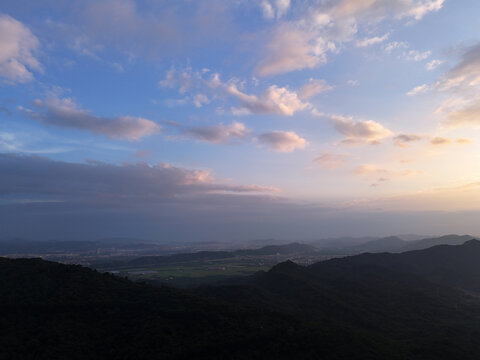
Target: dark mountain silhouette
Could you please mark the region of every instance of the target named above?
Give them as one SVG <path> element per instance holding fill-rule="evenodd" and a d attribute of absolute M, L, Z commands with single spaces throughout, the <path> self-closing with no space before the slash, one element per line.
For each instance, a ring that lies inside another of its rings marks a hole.
<path fill-rule="evenodd" d="M 340 359 L 354 359 L 365 358 L 357 354 L 369 354 L 370 359 L 401 359 L 402 349 L 396 344 L 386 339 L 335 324 L 317 324 L 287 315 L 258 308 L 233 306 L 199 298 L 168 287 L 152 287 L 107 274 L 102 274 L 79 265 L 67 265 L 35 259 L 10 259 L 0 258 L 0 327 L 0 359 L 261 359 L 307 359 L 311 358 Z"/>
<path fill-rule="evenodd" d="M 407 347 L 412 358 L 431 359 L 475 358 L 480 355 L 480 347 L 471 337 L 473 333 L 479 335 L 480 302 L 476 294 L 480 294 L 480 242 L 473 240 L 459 246 L 439 246 L 424 250 L 397 254 L 365 254 L 349 257 L 332 259 L 306 267 L 287 262 L 277 265 L 268 272 L 262 272 L 241 281 L 232 281 L 221 286 L 200 288 L 198 292 L 225 301 L 260 306 L 319 322 L 335 321 L 354 328 L 382 335 Z"/>
<path fill-rule="evenodd" d="M 357 267 L 376 266 L 404 273 L 420 276 L 432 282 L 470 291 L 476 291 L 480 293 L 480 241 L 472 239 L 458 246 L 452 245 L 439 245 L 431 248 L 397 254 L 391 254 L 387 253 L 379 254 L 365 254 L 344 258 L 339 258 L 315 264 L 311 266 L 312 270 L 318 272 L 329 271 L 333 268 L 337 270 L 348 271 L 355 271 Z"/>
<path fill-rule="evenodd" d="M 156 288 L 78 266 L 66 265 L 35 259 L 0 259 L 0 324 L 2 331 L 0 338 L 0 358 L 37 359 L 67 358 L 78 359 L 258 359 L 473 359 L 480 358 L 480 241 L 472 240 L 457 246 L 442 245 L 427 249 L 396 254 L 387 253 L 367 254 L 329 260 L 304 267 L 287 260 L 267 271 L 216 286 L 204 286 L 188 293 L 164 286 Z"/>

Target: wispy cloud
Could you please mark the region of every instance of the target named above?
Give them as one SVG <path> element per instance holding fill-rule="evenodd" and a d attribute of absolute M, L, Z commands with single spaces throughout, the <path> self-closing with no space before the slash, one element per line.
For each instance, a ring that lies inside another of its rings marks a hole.
<path fill-rule="evenodd" d="M 395 145 L 402 148 L 407 148 L 409 143 L 416 142 L 423 140 L 425 137 L 421 135 L 413 134 L 398 134 L 393 138 L 394 140 Z"/>
<path fill-rule="evenodd" d="M 316 79 L 310 78 L 308 82 L 302 86 L 298 92 L 298 96 L 302 99 L 305 100 L 310 98 L 318 94 L 329 91 L 333 89 L 333 87 L 328 84 L 325 80 L 321 79 Z"/>
<path fill-rule="evenodd" d="M 414 96 L 428 92 L 430 90 L 430 86 L 426 84 L 424 84 L 419 86 L 418 86 L 407 92 L 407 96 Z"/>
<path fill-rule="evenodd" d="M 224 143 L 240 141 L 246 138 L 251 131 L 241 122 L 233 121 L 232 123 L 227 125 L 221 124 L 209 126 L 202 126 L 192 127 L 180 126 L 179 129 L 180 133 L 186 136 L 192 137 L 201 141 L 212 143 Z"/>
<path fill-rule="evenodd" d="M 40 44 L 38 40 L 26 26 L 20 22 L 9 16 L 4 14 L 0 14 L 0 76 L 4 78 L 6 82 L 15 83 L 25 83 L 33 80 L 33 74 L 31 70 L 42 71 L 42 68 L 36 56 Z"/>
<path fill-rule="evenodd" d="M 37 100 L 34 102 L 35 110 L 19 107 L 24 115 L 32 119 L 48 125 L 66 128 L 70 128 L 87 131 L 97 134 L 102 134 L 114 139 L 134 141 L 161 131 L 161 126 L 152 121 L 144 118 L 128 116 L 108 117 L 96 116 L 85 110 L 79 108 L 71 98 L 50 98 L 45 101 Z"/>
<path fill-rule="evenodd" d="M 261 0 L 260 4 L 263 14 L 266 19 L 277 19 L 282 17 L 288 10 L 290 6 L 290 0 Z"/>
<path fill-rule="evenodd" d="M 436 59 L 431 61 L 426 64 L 426 68 L 428 71 L 432 71 L 434 70 L 444 63 L 446 61 Z"/>
<path fill-rule="evenodd" d="M 342 154 L 324 153 L 314 159 L 313 161 L 314 163 L 319 165 L 323 168 L 329 170 L 337 169 L 339 167 L 348 160 L 349 156 L 350 155 Z"/>
<path fill-rule="evenodd" d="M 259 142 L 267 146 L 276 151 L 283 152 L 292 152 L 298 149 L 304 149 L 308 144 L 306 140 L 294 132 L 288 131 L 274 131 L 261 134 L 258 137 Z"/>
<path fill-rule="evenodd" d="M 454 143 L 463 145 L 472 143 L 469 139 L 463 138 L 459 138 L 454 140 L 450 138 L 437 136 L 438 137 L 434 137 L 430 140 L 430 144 L 436 146 L 440 146 L 444 145 L 455 144 Z"/>
<path fill-rule="evenodd" d="M 357 40 L 356 45 L 358 47 L 367 47 L 384 42 L 385 41 L 389 38 L 390 34 L 388 33 L 381 36 L 376 36 L 369 38 L 365 38 Z"/>

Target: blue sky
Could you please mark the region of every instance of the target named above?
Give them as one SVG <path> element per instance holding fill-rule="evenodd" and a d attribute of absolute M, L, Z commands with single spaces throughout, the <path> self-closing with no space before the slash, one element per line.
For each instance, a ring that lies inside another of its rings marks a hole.
<path fill-rule="evenodd" d="M 73 1 L 3 1 L 0 7 L 0 185 L 0 212 L 7 214 L 0 237 L 88 237 L 130 235 L 185 240 L 193 237 L 223 239 L 266 237 L 311 238 L 340 235 L 379 235 L 403 232 L 430 234 L 445 232 L 480 232 L 470 214 L 476 214 L 480 197 L 479 162 L 480 86 L 480 3 L 472 0 L 273 0 L 135 1 L 131 0 Z M 57 226 L 61 217 L 69 226 Z"/>

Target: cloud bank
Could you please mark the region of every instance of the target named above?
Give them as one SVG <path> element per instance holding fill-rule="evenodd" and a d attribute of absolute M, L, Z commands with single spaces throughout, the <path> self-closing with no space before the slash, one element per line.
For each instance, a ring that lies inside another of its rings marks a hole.
<path fill-rule="evenodd" d="M 37 100 L 34 102 L 35 110 L 19 108 L 27 117 L 47 125 L 89 131 L 95 134 L 101 134 L 113 139 L 135 141 L 147 136 L 161 132 L 161 127 L 153 121 L 139 117 L 126 116 L 108 117 L 96 116 L 83 109 L 79 108 L 73 100 L 69 98 L 52 98 L 45 101 Z"/>

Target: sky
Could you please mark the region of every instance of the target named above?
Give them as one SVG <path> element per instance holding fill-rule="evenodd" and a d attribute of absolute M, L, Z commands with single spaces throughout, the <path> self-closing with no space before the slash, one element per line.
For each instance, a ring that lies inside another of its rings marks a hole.
<path fill-rule="evenodd" d="M 480 41 L 480 2 L 471 0 L 72 0 L 3 0 L 0 5 L 0 237 L 95 239 L 101 237 L 132 236 L 161 241 L 220 241 L 271 238 L 298 240 L 340 236 L 465 233 L 480 234 Z"/>

